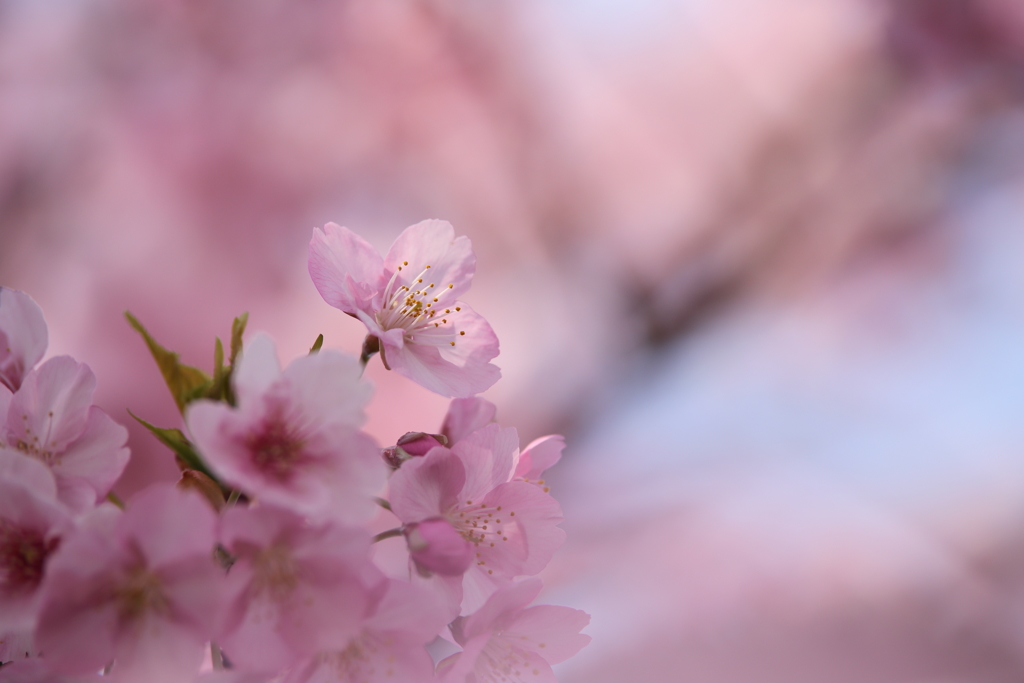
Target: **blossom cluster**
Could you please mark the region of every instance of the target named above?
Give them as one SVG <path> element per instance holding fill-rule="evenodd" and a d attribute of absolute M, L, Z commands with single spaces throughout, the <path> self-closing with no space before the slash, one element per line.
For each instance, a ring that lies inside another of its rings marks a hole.
<path fill-rule="evenodd" d="M 561 510 L 542 479 L 566 445 L 560 436 L 544 436 L 521 449 L 517 432 L 494 423 L 496 406 L 476 395 L 499 379 L 497 337 L 484 319 L 459 300 L 470 284 L 476 266 L 469 242 L 443 221 L 425 221 L 407 229 L 383 258 L 359 236 L 333 223 L 313 232 L 308 271 L 326 302 L 363 322 L 369 331 L 359 358 L 322 347 L 322 335 L 310 351 L 282 368 L 273 339 L 262 333 L 242 342 L 247 317 L 235 319 L 227 358 L 218 338 L 212 375 L 183 364 L 129 314 L 127 319 L 144 337 L 183 416 L 179 428 L 160 428 L 136 418 L 173 451 L 182 471 L 179 482 L 154 484 L 122 503 L 110 490 L 128 462 L 127 430 L 92 403 L 96 381 L 90 368 L 65 355 L 44 360 L 48 333 L 41 309 L 24 293 L 0 287 L 0 682 L 253 683 L 555 681 L 551 666 L 576 654 L 590 639 L 580 633 L 590 616 L 565 606 L 531 605 L 541 590 L 540 574 L 564 539 Z M 378 352 L 385 366 L 453 400 L 437 433 L 411 432 L 384 449 L 362 430 L 373 388 L 361 377 L 365 364 Z M 377 543 L 401 544 L 407 561 L 399 573 L 380 561 Z M 392 517 L 392 527 L 372 536 L 381 516 Z"/>

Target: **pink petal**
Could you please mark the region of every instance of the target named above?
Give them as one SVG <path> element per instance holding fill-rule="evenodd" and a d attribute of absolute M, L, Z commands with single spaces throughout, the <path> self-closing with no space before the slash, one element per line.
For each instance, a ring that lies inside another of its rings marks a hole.
<path fill-rule="evenodd" d="M 543 472 L 558 462 L 565 447 L 565 438 L 560 435 L 548 435 L 535 440 L 526 447 L 521 454 L 513 478 L 535 481 L 541 478 Z"/>
<path fill-rule="evenodd" d="M 539 594 L 543 586 L 542 580 L 535 578 L 531 578 L 507 586 L 493 594 L 481 608 L 469 616 L 458 619 L 451 627 L 457 643 L 464 645 L 470 640 L 484 634 L 488 634 L 495 628 L 501 628 L 512 621 L 513 614 L 529 605 Z"/>
<path fill-rule="evenodd" d="M 373 614 L 366 621 L 366 629 L 379 633 L 387 633 L 390 638 L 405 645 L 415 644 L 421 646 L 431 640 L 444 629 L 449 620 L 445 616 L 441 598 L 423 585 L 389 579 L 385 594 Z"/>
<path fill-rule="evenodd" d="M 456 346 L 450 346 L 449 337 L 437 340 L 432 332 L 416 332 L 408 343 L 396 344 L 386 335 L 382 340 L 389 365 L 393 370 L 440 395 L 457 398 L 467 398 L 484 391 L 493 385 L 501 376 L 500 369 L 488 361 L 499 355 L 498 339 L 487 322 L 480 316 L 460 302 L 461 311 L 457 320 L 453 321 L 454 328 L 467 334 L 450 337 Z"/>
<path fill-rule="evenodd" d="M 449 439 L 447 444 L 449 448 L 473 432 L 486 426 L 495 420 L 496 412 L 496 405 L 479 397 L 459 398 L 452 400 L 440 431 Z"/>
<path fill-rule="evenodd" d="M 113 674 L 116 679 L 126 682 L 169 683 L 187 683 L 195 679 L 202 663 L 205 645 L 204 641 L 193 629 L 157 616 L 150 616 L 142 623 L 135 625 L 127 635 L 121 638 L 116 649 L 116 658 Z"/>
<path fill-rule="evenodd" d="M 40 307 L 25 293 L 0 286 L 0 382 L 14 391 L 18 390 L 26 374 L 42 359 L 48 344 L 48 330 Z"/>
<path fill-rule="evenodd" d="M 375 249 L 359 236 L 348 229 L 333 223 L 327 223 L 323 230 L 315 228 L 309 247 L 308 271 L 314 284 L 327 304 L 353 315 L 359 310 L 370 310 L 373 297 L 386 285 L 382 259 Z"/>
<path fill-rule="evenodd" d="M 78 363 L 69 356 L 58 356 L 47 361 L 26 376 L 21 388 L 14 396 L 8 411 L 7 420 L 8 441 L 12 443 L 26 443 L 27 447 L 53 454 L 61 453 L 70 443 L 81 435 L 86 426 L 96 384 L 95 377 L 87 365 Z"/>
<path fill-rule="evenodd" d="M 565 532 L 556 526 L 563 520 L 561 509 L 556 500 L 536 486 L 520 482 L 509 482 L 498 487 L 485 499 L 489 506 L 501 506 L 506 510 L 515 512 L 514 522 L 506 525 L 505 530 L 510 542 L 496 547 L 506 546 L 511 551 L 519 546 L 518 539 L 522 538 L 527 554 L 520 565 L 515 567 L 515 575 L 533 575 L 542 571 L 565 540 Z M 516 565 L 516 560 L 507 555 L 502 559 Z M 508 516 L 505 522 L 511 522 L 513 518 Z"/>
<path fill-rule="evenodd" d="M 578 632 L 590 623 L 590 616 L 583 611 L 561 606 L 541 605 L 528 608 L 515 615 L 511 623 L 503 628 L 503 636 L 519 641 L 521 647 L 527 647 L 542 657 L 550 664 L 557 664 L 573 656 L 591 641 L 591 637 Z"/>
<path fill-rule="evenodd" d="M 5 481 L 17 484 L 48 498 L 55 498 L 57 494 L 57 486 L 53 473 L 41 462 L 16 451 L 0 447 L 0 481 Z"/>
<path fill-rule="evenodd" d="M 214 567 L 213 552 L 217 537 L 217 518 L 211 507 L 195 491 L 181 490 L 169 484 L 157 484 L 148 487 L 131 498 L 128 503 L 128 511 L 119 522 L 122 534 L 131 538 L 145 557 L 147 566 L 155 570 L 195 557 L 210 557 L 210 565 Z"/>
<path fill-rule="evenodd" d="M 451 450 L 461 459 L 466 467 L 466 481 L 459 497 L 475 500 L 481 498 L 497 486 L 510 480 L 515 469 L 518 457 L 519 439 L 515 428 L 502 428 L 496 424 L 490 424 L 458 442 Z"/>
<path fill-rule="evenodd" d="M 76 478 L 84 480 L 91 486 L 97 500 L 107 494 L 122 473 L 130 457 L 129 451 L 125 446 L 128 436 L 127 429 L 114 421 L 98 407 L 90 406 L 84 431 L 80 437 L 69 445 L 54 463 L 53 469 L 58 478 Z"/>
<path fill-rule="evenodd" d="M 289 380 L 295 406 L 311 419 L 355 429 L 366 423 L 364 410 L 373 395 L 373 385 L 361 380 L 362 368 L 357 359 L 335 350 L 323 350 L 317 354 L 300 357 L 291 363 L 282 374 Z M 330 376 L 331 382 L 322 380 Z"/>
<path fill-rule="evenodd" d="M 452 283 L 450 297 L 456 298 L 468 289 L 475 271 L 475 261 L 470 240 L 466 236 L 455 237 L 454 229 L 448 222 L 440 220 L 425 220 L 407 228 L 397 238 L 384 259 L 383 268 L 389 277 L 394 271 L 399 273 L 397 280 L 400 285 L 414 285 L 417 277 L 424 277 L 424 283 L 433 282 L 440 288 L 446 288 Z M 400 265 L 402 270 L 396 271 Z"/>
<path fill-rule="evenodd" d="M 438 515 L 454 506 L 465 482 L 466 470 L 461 460 L 448 449 L 436 448 L 423 457 L 408 460 L 392 476 L 389 483 L 389 496 L 392 509 L 402 522 L 418 522 Z"/>
<path fill-rule="evenodd" d="M 232 374 L 232 381 L 240 407 L 245 408 L 247 404 L 263 394 L 282 375 L 274 343 L 268 335 L 261 333 L 254 336 L 244 347 L 241 358 L 236 361 L 238 366 Z"/>

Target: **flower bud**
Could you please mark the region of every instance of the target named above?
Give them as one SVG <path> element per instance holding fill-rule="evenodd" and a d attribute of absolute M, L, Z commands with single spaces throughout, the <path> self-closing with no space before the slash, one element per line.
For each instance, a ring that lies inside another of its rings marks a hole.
<path fill-rule="evenodd" d="M 428 575 L 435 573 L 447 576 L 457 576 L 463 574 L 471 565 L 473 554 L 473 547 L 453 527 L 450 523 L 440 517 L 436 517 L 417 523 L 407 525 L 404 531 L 411 557 L 421 575 Z"/>
<path fill-rule="evenodd" d="M 382 449 L 382 456 L 386 463 L 393 469 L 398 469 L 404 461 L 414 457 L 421 457 L 435 447 L 447 445 L 448 439 L 442 434 L 429 434 L 421 432 L 408 432 L 398 439 L 395 446 Z"/>

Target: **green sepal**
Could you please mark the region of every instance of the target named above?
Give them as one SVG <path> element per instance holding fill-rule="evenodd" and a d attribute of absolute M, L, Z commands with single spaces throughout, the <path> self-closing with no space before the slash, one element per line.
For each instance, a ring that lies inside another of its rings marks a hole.
<path fill-rule="evenodd" d="M 125 311 L 125 316 L 131 326 L 142 335 L 162 374 L 180 412 L 184 412 L 185 406 L 192 400 L 204 396 L 209 389 L 212 380 L 206 373 L 197 368 L 179 362 L 179 354 L 170 351 L 159 344 L 130 312 Z"/>
<path fill-rule="evenodd" d="M 223 489 L 223 484 L 218 480 L 215 474 L 211 472 L 194 447 L 179 429 L 173 428 L 159 428 L 138 417 L 128 410 L 129 414 L 152 433 L 159 441 L 168 447 L 175 453 L 179 468 L 183 471 L 187 469 L 197 470 L 220 484 Z"/>
<path fill-rule="evenodd" d="M 323 344 L 324 338 L 323 334 L 319 334 L 319 335 L 310 349 L 309 354 L 310 355 L 316 354 L 321 349 Z"/>

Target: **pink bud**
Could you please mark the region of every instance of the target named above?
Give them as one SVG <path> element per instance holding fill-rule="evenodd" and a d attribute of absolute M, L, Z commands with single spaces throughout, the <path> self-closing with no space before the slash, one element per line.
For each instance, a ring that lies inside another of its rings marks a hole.
<path fill-rule="evenodd" d="M 447 576 L 459 576 L 467 570 L 472 562 L 473 548 L 453 527 L 449 522 L 439 517 L 435 517 L 422 522 L 407 525 L 404 532 L 406 537 L 411 556 L 421 574 L 435 573 Z"/>
<path fill-rule="evenodd" d="M 396 445 L 411 456 L 423 456 L 433 448 L 447 444 L 447 438 L 442 435 L 429 434 L 421 432 L 408 432 L 397 440 Z"/>

